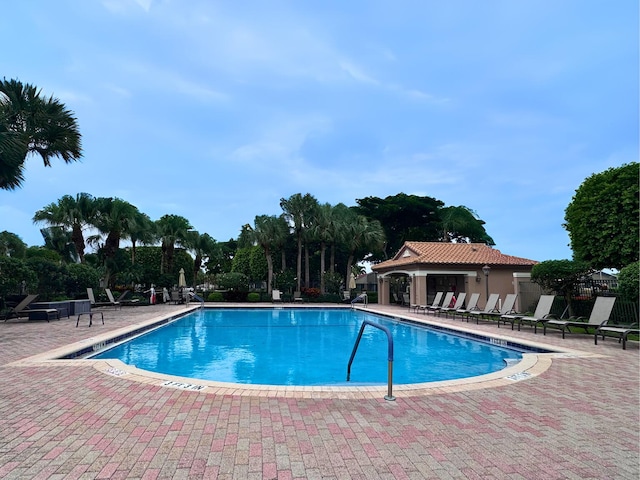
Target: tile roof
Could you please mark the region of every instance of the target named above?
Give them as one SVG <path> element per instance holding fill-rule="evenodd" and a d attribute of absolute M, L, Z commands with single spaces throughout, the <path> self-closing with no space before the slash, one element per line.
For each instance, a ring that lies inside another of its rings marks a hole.
<path fill-rule="evenodd" d="M 372 270 L 376 270 L 394 267 L 405 266 L 413 264 L 451 264 L 482 265 L 487 264 L 491 266 L 532 266 L 538 263 L 537 261 L 503 254 L 498 250 L 481 243 L 453 243 L 431 242 L 406 242 L 394 257 L 394 258 L 372 266 Z"/>

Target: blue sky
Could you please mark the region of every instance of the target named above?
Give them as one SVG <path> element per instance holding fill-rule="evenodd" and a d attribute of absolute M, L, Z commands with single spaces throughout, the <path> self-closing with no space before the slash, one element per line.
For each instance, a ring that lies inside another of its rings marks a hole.
<path fill-rule="evenodd" d="M 83 161 L 67 165 L 56 159 L 48 169 L 37 156 L 28 159 L 24 187 L 16 191 L 0 191 L 0 229 L 16 233 L 29 245 L 43 244 L 39 229 L 31 220 L 37 210 L 67 194 L 122 197 L 155 220 L 166 214 L 183 215 L 198 230 L 222 241 L 237 237 L 242 224 L 252 223 L 257 214 L 280 214 L 279 199 L 297 193 L 310 193 L 323 203 L 354 205 L 357 198 L 403 193 L 435 197 L 449 206 L 462 204 L 476 211 L 502 253 L 538 260 L 571 258 L 568 235 L 563 228 L 564 211 L 579 185 L 590 175 L 638 159 L 638 2 L 634 0 L 526 0 L 322 1 L 24 0 L 6 5 L 0 18 L 0 74 L 38 87 L 63 101 L 77 116 L 83 139 Z"/>

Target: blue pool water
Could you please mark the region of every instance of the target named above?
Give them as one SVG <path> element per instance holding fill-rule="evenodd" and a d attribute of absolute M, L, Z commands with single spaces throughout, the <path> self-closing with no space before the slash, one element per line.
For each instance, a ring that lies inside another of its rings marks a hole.
<path fill-rule="evenodd" d="M 336 385 L 386 384 L 388 372 L 388 346 L 386 333 L 376 328 L 366 327 L 351 368 L 351 382 L 346 383 L 347 365 L 363 320 L 368 319 L 385 326 L 391 331 L 394 343 L 393 384 L 409 384 L 471 377 L 504 369 L 507 359 L 519 360 L 522 354 L 518 351 L 397 321 L 357 310 L 330 309 L 203 309 L 100 353 L 92 358 L 115 358 L 149 371 L 199 379 L 248 384 L 307 386 Z"/>

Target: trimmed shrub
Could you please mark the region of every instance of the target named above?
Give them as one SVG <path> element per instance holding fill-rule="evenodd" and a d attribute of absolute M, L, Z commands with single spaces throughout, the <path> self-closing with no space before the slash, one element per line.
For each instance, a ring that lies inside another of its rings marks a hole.
<path fill-rule="evenodd" d="M 254 292 L 252 292 L 247 295 L 247 301 L 250 302 L 259 302 L 261 298 L 261 297 L 260 293 Z"/>
<path fill-rule="evenodd" d="M 223 293 L 219 292 L 211 292 L 207 297 L 207 301 L 210 302 L 223 302 L 224 298 Z"/>

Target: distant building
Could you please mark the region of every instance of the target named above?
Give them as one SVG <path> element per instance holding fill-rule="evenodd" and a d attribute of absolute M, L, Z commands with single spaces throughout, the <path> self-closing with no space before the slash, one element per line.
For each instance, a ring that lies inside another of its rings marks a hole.
<path fill-rule="evenodd" d="M 393 258 L 372 266 L 372 270 L 378 275 L 378 303 L 387 304 L 402 300 L 403 294 L 408 294 L 410 304 L 424 305 L 432 303 L 437 291 L 448 291 L 475 293 L 480 293 L 480 306 L 486 302 L 486 293 L 499 293 L 501 300 L 509 293 L 518 293 L 522 282 L 529 283 L 532 267 L 539 262 L 529 259 L 507 255 L 484 244 L 476 243 L 406 242 Z"/>

